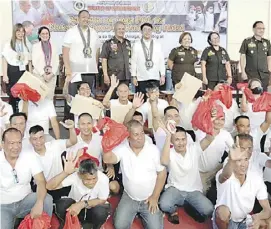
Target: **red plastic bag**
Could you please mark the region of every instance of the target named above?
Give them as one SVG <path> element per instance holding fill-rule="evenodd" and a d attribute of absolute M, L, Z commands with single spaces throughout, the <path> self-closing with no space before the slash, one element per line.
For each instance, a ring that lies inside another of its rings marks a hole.
<path fill-rule="evenodd" d="M 39 101 L 41 96 L 40 95 L 37 91 L 29 87 L 27 84 L 23 83 L 17 83 L 11 88 L 11 92 L 12 96 L 16 98 L 20 96 L 24 101 L 28 101 L 37 102 Z"/>
<path fill-rule="evenodd" d="M 225 84 L 223 84 L 220 88 L 221 89 L 220 91 L 221 95 L 220 100 L 226 107 L 228 110 L 232 105 L 232 91 L 230 86 Z"/>
<path fill-rule="evenodd" d="M 51 228 L 49 229 L 59 229 L 60 225 L 59 221 L 55 214 L 53 214 L 51 220 Z"/>
<path fill-rule="evenodd" d="M 100 162 L 99 161 L 96 157 L 94 157 L 87 153 L 88 147 L 84 147 L 83 149 L 83 153 L 79 158 L 76 164 L 77 169 L 78 168 L 80 164 L 83 160 L 90 159 L 95 162 L 98 167 L 99 167 Z"/>
<path fill-rule="evenodd" d="M 81 229 L 81 225 L 77 216 L 71 216 L 69 212 L 67 212 L 66 215 L 65 224 L 63 228 L 64 229 Z"/>
<path fill-rule="evenodd" d="M 213 110 L 215 100 L 213 99 L 208 99 L 207 101 L 205 100 L 201 101 L 198 106 L 193 116 L 191 121 L 192 125 L 193 126 L 210 135 L 214 134 L 213 133 L 213 124 L 211 114 L 212 108 Z"/>
<path fill-rule="evenodd" d="M 102 140 L 102 147 L 104 152 L 108 152 L 110 151 L 115 147 L 120 144 L 123 140 L 129 136 L 129 133 L 126 127 L 122 124 L 118 123 L 111 119 L 107 117 L 105 117 L 105 118 L 99 121 L 96 127 L 100 130 L 104 127 L 107 126 L 107 129 L 104 134 Z"/>
<path fill-rule="evenodd" d="M 51 223 L 51 219 L 50 217 L 47 213 L 43 212 L 41 216 L 38 218 L 32 219 L 29 213 L 20 224 L 18 228 L 19 229 L 49 229 L 51 226 L 50 221 Z"/>
<path fill-rule="evenodd" d="M 253 103 L 252 108 L 254 112 L 259 112 L 263 111 L 267 112 L 271 111 L 271 94 L 266 92 L 265 92 Z"/>
<path fill-rule="evenodd" d="M 252 92 L 248 87 L 248 83 L 238 83 L 237 85 L 237 89 L 242 90 L 240 89 L 244 88 L 244 93 L 248 102 L 251 103 L 255 102 L 255 98 Z"/>

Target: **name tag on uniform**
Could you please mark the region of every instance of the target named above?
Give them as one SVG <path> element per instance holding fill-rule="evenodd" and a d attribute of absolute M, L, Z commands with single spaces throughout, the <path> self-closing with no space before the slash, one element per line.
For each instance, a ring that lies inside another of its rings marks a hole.
<path fill-rule="evenodd" d="M 256 47 L 256 44 L 252 42 L 247 45 L 249 46 L 247 47 L 252 48 Z"/>
<path fill-rule="evenodd" d="M 185 54 L 185 52 L 178 52 L 178 55 L 184 56 Z"/>

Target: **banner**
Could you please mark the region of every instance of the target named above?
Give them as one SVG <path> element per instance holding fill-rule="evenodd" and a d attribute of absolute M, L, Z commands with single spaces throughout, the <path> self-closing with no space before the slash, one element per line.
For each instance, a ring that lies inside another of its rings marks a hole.
<path fill-rule="evenodd" d="M 123 21 L 126 25 L 126 38 L 133 42 L 141 37 L 140 29 L 140 25 L 146 22 L 152 23 L 154 27 L 153 34 L 153 38 L 158 40 L 162 45 L 165 57 L 167 58 L 172 48 L 179 46 L 179 37 L 183 31 L 187 31 L 191 33 L 193 38 L 193 42 L 192 46 L 201 52 L 208 45 L 207 38 L 210 31 L 219 31 L 220 35 L 220 42 L 221 46 L 226 48 L 227 18 L 227 1 L 218 0 L 212 1 L 194 1 L 172 0 L 140 1 L 136 0 L 126 1 L 110 1 L 80 0 L 74 1 L 68 0 L 64 1 L 50 0 L 45 1 L 13 0 L 13 23 L 23 23 L 26 29 L 28 39 L 32 42 L 37 41 L 37 30 L 42 24 L 50 28 L 52 41 L 58 45 L 60 54 L 64 33 L 71 27 L 77 24 L 77 16 L 79 11 L 85 9 L 89 11 L 91 16 L 90 21 L 90 26 L 94 28 L 98 33 L 102 42 L 114 36 L 113 26 L 116 21 Z"/>

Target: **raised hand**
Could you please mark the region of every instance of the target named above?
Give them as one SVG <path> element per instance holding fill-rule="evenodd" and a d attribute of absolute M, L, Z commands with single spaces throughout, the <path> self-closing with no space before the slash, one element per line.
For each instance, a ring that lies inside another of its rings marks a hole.
<path fill-rule="evenodd" d="M 70 120 L 65 120 L 65 122 L 64 124 L 61 120 L 60 124 L 64 127 L 68 129 L 71 129 L 75 127 L 74 121 Z"/>
<path fill-rule="evenodd" d="M 229 157 L 232 161 L 236 161 L 240 160 L 245 157 L 245 156 L 248 152 L 248 149 L 244 150 L 241 150 L 239 143 L 239 139 L 237 136 L 236 141 L 236 142 L 234 146 L 235 147 L 230 148 Z"/>
<path fill-rule="evenodd" d="M 142 94 L 141 92 L 139 93 L 134 94 L 133 102 L 132 105 L 134 109 L 136 109 L 140 107 L 144 102 L 144 94 Z"/>
<path fill-rule="evenodd" d="M 114 88 L 115 88 L 119 85 L 119 81 L 115 75 L 113 74 L 111 77 L 111 87 Z"/>
<path fill-rule="evenodd" d="M 7 112 L 4 111 L 5 107 L 5 105 L 0 105 L 0 117 L 5 117 L 3 116 L 7 115 Z"/>
<path fill-rule="evenodd" d="M 79 158 L 77 154 L 75 157 L 74 157 L 72 153 L 68 153 L 70 154 L 66 155 L 66 159 L 64 156 L 62 158 L 64 162 L 64 172 L 70 175 L 71 174 L 75 172 L 76 168 L 76 164 Z"/>

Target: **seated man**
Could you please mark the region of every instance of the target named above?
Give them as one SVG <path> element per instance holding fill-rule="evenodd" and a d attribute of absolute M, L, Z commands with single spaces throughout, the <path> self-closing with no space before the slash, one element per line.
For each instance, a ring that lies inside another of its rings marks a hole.
<path fill-rule="evenodd" d="M 81 149 L 85 147 L 87 148 L 86 152 L 99 161 L 99 165 L 98 166 L 99 170 L 103 171 L 102 154 L 103 151 L 102 146 L 102 137 L 99 132 L 95 133 L 92 132 L 93 128 L 93 120 L 91 115 L 87 113 L 83 113 L 79 116 L 78 123 L 78 127 L 80 131 L 80 133 L 77 137 L 77 144 L 74 146 L 68 149 L 68 152 L 76 152 Z M 107 165 L 104 165 L 106 173 L 110 180 L 110 189 L 112 193 L 116 194 L 119 192 L 120 188 L 118 181 L 120 181 L 118 176 L 116 175 L 115 171 L 114 166 L 109 164 L 109 165 L 105 164 Z"/>
<path fill-rule="evenodd" d="M 20 131 L 14 128 L 10 128 L 3 132 L 2 141 L 3 151 L 0 152 L 0 193 L 1 197 L 0 202 L 1 224 L 1 228 L 6 229 L 13 229 L 15 220 L 17 218 L 23 218 L 30 213 L 32 219 L 40 216 L 44 210 L 51 217 L 53 209 L 52 197 L 47 194 L 46 187 L 46 182 L 44 178 L 42 166 L 34 154 L 22 152 L 22 135 Z M 31 191 L 30 182 L 33 176 L 37 187 L 37 193 L 32 193 Z"/>
<path fill-rule="evenodd" d="M 249 147 L 246 146 L 249 141 L 252 146 L 252 137 L 246 134 L 237 136 L 234 148 L 230 149 L 229 158 L 227 163 L 222 170 L 219 171 L 216 176 L 217 192 L 217 196 L 216 209 L 213 215 L 213 228 L 216 229 L 241 228 L 239 229 L 252 228 L 266 228 L 266 223 L 270 229 L 270 221 L 271 211 L 268 199 L 266 188 L 262 178 L 258 173 L 248 169 L 249 167 Z M 252 214 L 253 225 L 246 225 L 246 220 L 254 207 L 255 198 L 258 199 L 263 211 L 257 214 Z"/>
<path fill-rule="evenodd" d="M 115 229 L 130 228 L 136 215 L 139 214 L 143 221 L 145 228 L 152 229 L 163 229 L 163 217 L 161 212 L 158 207 L 158 201 L 166 179 L 166 170 L 160 163 L 160 153 L 156 146 L 145 141 L 143 126 L 138 121 L 132 120 L 127 124 L 129 133 L 128 142 L 124 142 L 109 152 L 103 154 L 103 159 L 105 163 L 115 164 L 120 162 L 120 165 L 123 179 L 124 191 L 115 213 L 114 224 Z"/>
<path fill-rule="evenodd" d="M 167 134 L 166 140 L 161 157 L 161 163 L 168 167 L 169 174 L 165 192 L 161 195 L 160 202 L 160 206 L 161 210 L 169 214 L 168 220 L 174 224 L 179 224 L 179 219 L 177 209 L 178 206 L 182 206 L 186 203 L 190 205 L 205 219 L 211 216 L 213 211 L 213 205 L 210 200 L 205 197 L 202 192 L 203 188 L 199 171 L 199 158 L 205 149 L 207 149 L 215 137 L 207 135 L 201 141 L 187 145 L 187 134 L 184 128 L 176 126 L 176 134 L 171 134 L 166 128 L 165 130 Z M 173 148 L 170 148 L 171 142 L 173 143 Z"/>
<path fill-rule="evenodd" d="M 150 97 L 155 98 L 157 104 L 159 115 L 162 116 L 163 114 L 164 109 L 169 105 L 167 101 L 163 99 L 159 99 L 159 88 L 155 85 L 151 83 L 149 84 L 148 84 L 146 89 L 148 98 L 146 102 L 144 104 L 144 95 L 140 93 L 135 94 L 134 97 L 135 103 L 133 100 L 133 106 L 127 114 L 125 118 L 125 123 L 133 119 L 132 118 L 133 114 L 136 110 L 140 112 L 143 116 L 144 123 L 147 120 L 149 121 L 148 125 L 151 125 L 147 127 L 151 128 L 152 125 L 152 121 L 147 119 L 149 119 L 152 115 L 151 108 L 151 104 Z"/>
<path fill-rule="evenodd" d="M 82 81 L 77 85 L 77 94 L 84 97 L 90 98 L 92 97 L 91 93 L 91 89 L 89 85 L 89 83 Z M 72 105 L 72 101 L 74 97 L 70 95 L 69 95 L 68 91 L 69 83 L 69 79 L 67 76 L 65 82 L 63 89 L 63 93 L 66 99 L 67 103 L 71 108 Z M 75 125 L 76 127 L 78 123 L 78 115 L 74 115 L 74 119 Z M 102 108 L 103 108 L 103 106 L 101 102 L 97 100 L 95 100 L 98 106 Z M 103 117 L 103 114 L 100 115 Z"/>
<path fill-rule="evenodd" d="M 59 124 L 57 120 L 57 116 L 53 101 L 48 99 L 44 99 L 44 100 L 39 101 L 35 104 L 31 102 L 21 100 L 19 103 L 19 110 L 22 112 L 26 113 L 27 117 L 28 117 L 26 125 L 26 135 L 28 135 L 29 130 L 32 126 L 39 125 L 43 127 L 46 141 L 50 141 L 54 139 L 49 133 L 50 122 L 56 139 L 60 139 L 60 133 Z"/>
<path fill-rule="evenodd" d="M 27 116 L 25 113 L 21 112 L 17 113 L 15 113 L 11 115 L 9 119 L 10 123 L 10 127 L 18 129 L 21 132 L 22 136 L 22 147 L 23 151 L 27 151 L 27 152 L 32 149 L 32 145 L 30 144 L 29 139 L 26 135 L 25 132 L 26 128 Z"/>
<path fill-rule="evenodd" d="M 74 122 L 70 120 L 66 120 L 64 127 L 69 129 L 70 134 L 70 138 L 67 140 L 62 139 L 50 141 L 51 142 L 45 142 L 44 130 L 41 126 L 37 125 L 30 128 L 29 132 L 30 138 L 30 143 L 32 144 L 33 148 L 32 152 L 36 154 L 40 161 L 43 167 L 44 176 L 46 181 L 47 181 L 63 171 L 62 160 L 61 156 L 64 151 L 69 147 L 74 146 L 77 142 L 77 137 L 75 131 Z M 61 192 L 50 192 L 54 200 L 59 198 L 62 196 Z M 64 189 L 60 191 L 65 191 Z"/>
<path fill-rule="evenodd" d="M 106 175 L 105 175 L 97 169 L 96 163 L 89 159 L 81 161 L 80 163 L 78 172 L 76 172 L 75 166 L 78 161 L 78 156 L 74 159 L 73 155 L 69 153 L 64 160 L 64 171 L 50 180 L 48 182 L 46 186 L 48 190 L 55 190 L 59 188 L 71 186 L 71 190 L 68 197 L 61 199 L 56 202 L 56 214 L 59 218 L 61 222 L 61 229 L 65 223 L 65 218 L 67 211 L 72 215 L 77 216 L 84 227 L 84 224 L 89 223 L 93 225 L 92 229 L 100 229 L 107 219 L 110 212 L 110 205 L 106 202 L 109 195 L 109 181 Z"/>
<path fill-rule="evenodd" d="M 110 87 L 103 100 L 103 105 L 106 109 L 110 109 L 111 106 L 121 106 L 121 105 L 125 106 L 130 104 L 131 106 L 131 102 L 128 100 L 129 94 L 129 87 L 124 83 L 119 84 L 119 80 L 117 80 L 116 76 L 112 75 L 111 78 L 111 82 Z M 116 88 L 117 88 L 116 95 L 117 93 L 118 99 L 111 99 L 113 93 Z"/>

